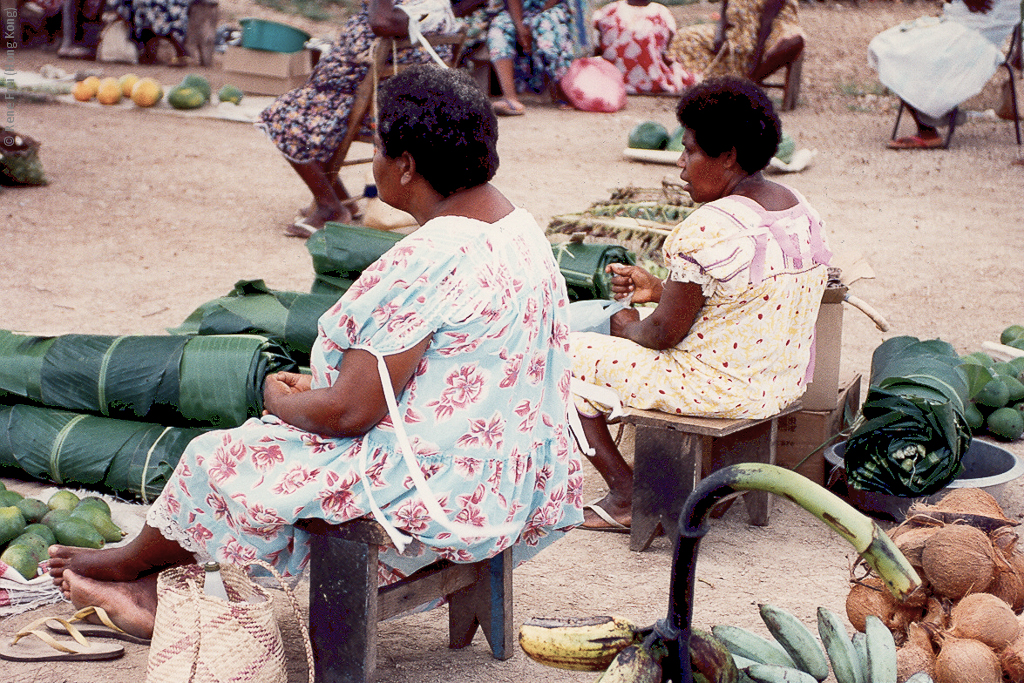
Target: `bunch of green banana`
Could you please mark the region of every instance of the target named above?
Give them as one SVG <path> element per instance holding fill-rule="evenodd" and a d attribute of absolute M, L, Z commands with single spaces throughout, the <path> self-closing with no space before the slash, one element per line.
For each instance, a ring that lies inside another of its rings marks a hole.
<path fill-rule="evenodd" d="M 761 616 L 775 640 L 770 640 L 743 628 L 727 625 L 717 625 L 711 630 L 722 641 L 733 655 L 735 663 L 748 678 L 757 683 L 817 683 L 826 679 L 830 672 L 825 653 L 812 632 L 792 614 L 776 606 L 761 604 L 759 608 Z"/>
<path fill-rule="evenodd" d="M 868 615 L 865 632 L 852 638 L 848 636 L 845 626 L 837 614 L 823 607 L 818 608 L 818 631 L 829 658 L 836 683 L 897 683 L 897 661 L 895 641 L 891 632 L 877 616 Z"/>
<path fill-rule="evenodd" d="M 519 643 L 525 653 L 532 659 L 542 664 L 556 668 L 583 671 L 598 671 L 607 669 L 618 654 L 627 648 L 640 642 L 650 629 L 642 630 L 624 618 L 611 616 L 596 616 L 592 617 L 538 618 L 528 620 L 520 627 Z"/>

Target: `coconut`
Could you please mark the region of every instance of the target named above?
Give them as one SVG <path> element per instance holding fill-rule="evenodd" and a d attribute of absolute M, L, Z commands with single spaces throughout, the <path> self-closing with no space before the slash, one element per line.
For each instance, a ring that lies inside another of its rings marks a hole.
<path fill-rule="evenodd" d="M 924 627 L 918 624 L 910 624 L 907 631 L 907 642 L 897 650 L 897 681 L 906 681 L 911 675 L 923 671 L 934 679 L 935 675 L 935 665 L 936 657 L 929 634 Z"/>
<path fill-rule="evenodd" d="M 900 603 L 892 596 L 878 577 L 870 576 L 863 580 L 852 584 L 846 600 L 847 618 L 856 630 L 863 632 L 866 628 L 866 619 L 869 614 L 879 618 L 892 632 L 897 644 L 903 644 L 907 627 L 922 616 L 923 610 L 919 605 L 923 600 L 910 604 Z"/>
<path fill-rule="evenodd" d="M 957 601 L 968 593 L 985 591 L 994 577 L 995 569 L 994 551 L 987 535 L 978 528 L 961 524 L 951 524 L 936 530 L 926 542 L 922 554 L 922 568 L 934 592 Z"/>
<path fill-rule="evenodd" d="M 1003 510 L 996 499 L 992 495 L 980 488 L 957 488 L 951 490 L 933 506 L 934 509 L 949 512 L 962 513 L 987 516 L 987 517 L 1007 519 Z"/>
<path fill-rule="evenodd" d="M 971 639 L 962 639 L 949 636 L 943 638 L 941 650 L 935 660 L 935 683 L 999 683 L 1002 679 L 1002 672 L 998 658 L 992 650 L 982 642 Z"/>
<path fill-rule="evenodd" d="M 893 539 L 897 547 L 914 567 L 920 569 L 922 566 L 922 555 L 926 541 L 941 527 L 908 527 Z"/>
<path fill-rule="evenodd" d="M 922 619 L 922 623 L 931 625 L 942 629 L 946 629 L 948 618 L 948 611 L 942 601 L 932 596 L 927 599 L 925 613 Z"/>
<path fill-rule="evenodd" d="M 1000 598 L 989 593 L 973 593 L 967 595 L 952 608 L 950 632 L 957 637 L 979 640 L 994 649 L 999 650 L 1011 642 L 1017 637 L 1019 629 L 1017 618 L 1008 604 Z"/>
<path fill-rule="evenodd" d="M 1024 683 L 1024 633 L 1020 633 L 1016 639 L 1004 648 L 999 657 L 1001 667 L 1006 677 L 1013 683 Z"/>
<path fill-rule="evenodd" d="M 1004 560 L 1005 566 L 997 566 L 995 577 L 986 591 L 997 596 L 1007 602 L 1015 613 L 1020 612 L 1024 607 L 1024 556 L 1015 552 L 1005 553 L 998 547 L 996 547 L 996 556 Z"/>

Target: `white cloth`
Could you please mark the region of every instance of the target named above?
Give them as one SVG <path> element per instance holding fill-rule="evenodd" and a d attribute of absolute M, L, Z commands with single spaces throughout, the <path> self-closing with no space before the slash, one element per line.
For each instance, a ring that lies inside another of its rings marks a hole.
<path fill-rule="evenodd" d="M 970 13 L 961 0 L 954 0 L 947 5 L 942 17 L 924 17 L 898 25 L 875 36 L 868 45 L 868 63 L 878 71 L 880 81 L 913 108 L 933 118 L 941 117 L 965 100 L 979 93 L 1004 61 L 1003 44 L 1020 18 L 1020 0 L 995 0 L 993 8 L 987 13 Z"/>

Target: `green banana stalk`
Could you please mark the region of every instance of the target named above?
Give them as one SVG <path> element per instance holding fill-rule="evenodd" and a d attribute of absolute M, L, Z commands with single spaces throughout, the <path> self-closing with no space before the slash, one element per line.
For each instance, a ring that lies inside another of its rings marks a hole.
<path fill-rule="evenodd" d="M 556 668 L 583 671 L 598 671 L 606 669 L 622 650 L 641 641 L 645 632 L 624 618 L 611 616 L 595 616 L 591 617 L 536 618 L 525 621 L 519 631 L 520 646 L 529 657 L 542 664 Z"/>

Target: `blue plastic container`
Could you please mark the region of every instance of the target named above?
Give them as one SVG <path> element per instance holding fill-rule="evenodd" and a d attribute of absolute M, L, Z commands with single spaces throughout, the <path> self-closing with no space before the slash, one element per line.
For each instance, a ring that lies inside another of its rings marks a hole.
<path fill-rule="evenodd" d="M 277 22 L 253 18 L 245 18 L 238 21 L 242 27 L 241 46 L 245 48 L 284 53 L 293 53 L 302 50 L 311 36 L 306 32 L 291 26 Z"/>

